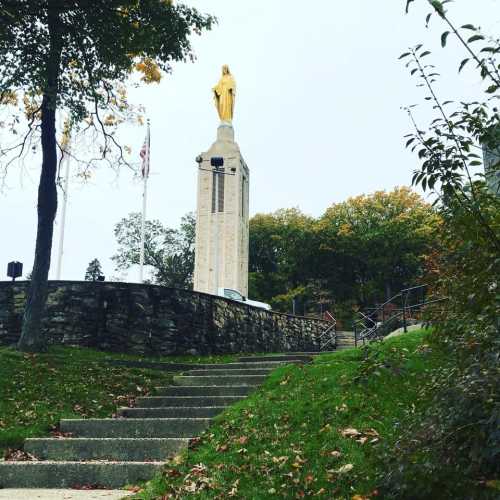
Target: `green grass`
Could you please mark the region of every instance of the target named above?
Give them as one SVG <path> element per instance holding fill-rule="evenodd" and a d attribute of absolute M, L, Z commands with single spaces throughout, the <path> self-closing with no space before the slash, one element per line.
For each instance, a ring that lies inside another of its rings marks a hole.
<path fill-rule="evenodd" d="M 47 353 L 33 355 L 21 353 L 13 349 L 0 347 L 0 460 L 8 449 L 18 449 L 26 437 L 41 437 L 49 435 L 61 418 L 103 418 L 112 416 L 118 406 L 127 406 L 129 400 L 149 394 L 155 386 L 167 385 L 171 382 L 172 374 L 163 371 L 113 366 L 107 361 L 117 360 L 150 361 L 168 363 L 226 363 L 236 361 L 241 354 L 198 356 L 161 356 L 155 357 L 105 352 L 87 348 L 52 346 Z"/>
<path fill-rule="evenodd" d="M 126 406 L 129 400 L 149 393 L 154 386 L 168 384 L 171 380 L 171 374 L 161 371 L 155 371 L 122 367 L 113 367 L 101 361 L 115 357 L 109 354 L 82 348 L 57 347 L 50 349 L 48 353 L 34 355 L 24 354 L 8 348 L 0 348 L 0 459 L 8 448 L 19 448 L 26 437 L 40 437 L 48 435 L 61 418 L 111 417 L 118 406 Z"/>
<path fill-rule="evenodd" d="M 65 357 L 68 352 L 78 353 L 78 358 L 82 360 L 89 360 L 99 362 L 103 362 L 107 360 L 120 360 L 147 361 L 167 363 L 185 363 L 190 364 L 205 363 L 209 364 L 214 363 L 226 363 L 236 361 L 239 356 L 243 356 L 243 354 L 207 355 L 186 355 L 166 356 L 136 355 L 132 354 L 114 353 L 87 348 L 66 347 L 58 346 L 53 346 L 50 350 L 51 356 L 60 356 Z"/>
<path fill-rule="evenodd" d="M 408 409 L 416 410 L 427 402 L 417 399 L 418 388 L 430 378 L 432 369 L 446 362 L 442 355 L 425 344 L 425 332 L 417 331 L 369 347 L 366 354 L 360 349 L 319 356 L 312 365 L 283 367 L 273 372 L 263 387 L 246 399 L 228 409 L 202 437 L 195 447 L 167 464 L 164 470 L 136 498 L 152 500 L 169 494 L 176 498 L 224 498 L 231 496 L 256 499 L 317 497 L 322 498 L 352 498 L 356 495 L 374 496 L 380 464 L 380 452 L 394 441 L 398 427 L 404 424 Z"/>

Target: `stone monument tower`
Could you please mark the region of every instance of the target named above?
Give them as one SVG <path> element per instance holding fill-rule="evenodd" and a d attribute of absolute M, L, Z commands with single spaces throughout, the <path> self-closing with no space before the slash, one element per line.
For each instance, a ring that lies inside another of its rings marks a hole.
<path fill-rule="evenodd" d="M 217 138 L 208 151 L 197 157 L 199 167 L 198 180 L 194 283 L 194 291 L 216 294 L 219 288 L 230 288 L 238 291 L 246 297 L 248 293 L 249 212 L 249 170 L 242 156 L 238 145 L 234 140 L 234 131 L 232 123 L 236 90 L 235 81 L 227 66 L 223 66 L 221 79 L 213 90 L 216 107 L 221 121 L 217 131 Z"/>

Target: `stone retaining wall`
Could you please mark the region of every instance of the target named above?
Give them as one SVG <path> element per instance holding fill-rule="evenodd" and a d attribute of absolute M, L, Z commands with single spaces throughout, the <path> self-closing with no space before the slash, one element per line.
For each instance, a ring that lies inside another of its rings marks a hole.
<path fill-rule="evenodd" d="M 151 285 L 122 283 L 50 281 L 48 303 L 43 323 L 43 330 L 50 344 L 77 345 L 118 352 L 141 353 L 162 355 L 304 351 L 318 350 L 318 338 L 329 325 L 326 321 L 275 313 L 212 295 Z M 28 282 L 0 282 L 0 345 L 11 345 L 19 338 Z"/>

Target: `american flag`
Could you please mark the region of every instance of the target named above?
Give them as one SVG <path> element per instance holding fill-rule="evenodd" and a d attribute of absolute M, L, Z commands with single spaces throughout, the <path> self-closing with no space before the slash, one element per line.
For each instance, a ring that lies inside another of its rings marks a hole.
<path fill-rule="evenodd" d="M 148 122 L 147 132 L 145 140 L 140 152 L 140 156 L 142 160 L 141 174 L 143 179 L 149 177 L 150 167 L 150 128 Z"/>

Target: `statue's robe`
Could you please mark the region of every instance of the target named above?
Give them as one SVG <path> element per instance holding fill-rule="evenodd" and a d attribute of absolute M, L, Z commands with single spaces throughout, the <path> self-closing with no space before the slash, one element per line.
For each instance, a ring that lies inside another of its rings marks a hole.
<path fill-rule="evenodd" d="M 231 74 L 224 74 L 219 81 L 217 85 L 213 88 L 216 107 L 221 121 L 231 122 L 233 117 L 235 95 L 236 91 L 236 83 Z"/>

